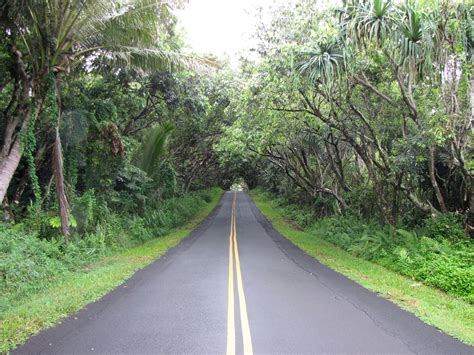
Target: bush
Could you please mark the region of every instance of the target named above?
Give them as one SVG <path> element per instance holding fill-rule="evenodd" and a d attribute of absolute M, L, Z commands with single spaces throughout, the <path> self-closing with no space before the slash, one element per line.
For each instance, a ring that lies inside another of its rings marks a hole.
<path fill-rule="evenodd" d="M 75 237 L 67 244 L 61 239 L 56 238 L 49 240 L 41 239 L 33 234 L 26 234 L 22 231 L 16 231 L 1 225 L 0 232 L 0 293 L 13 295 L 26 294 L 44 289 L 60 275 L 73 271 L 84 265 L 93 261 L 98 257 L 106 253 L 106 247 L 104 239 L 97 235 L 87 235 L 81 238 Z"/>
<path fill-rule="evenodd" d="M 451 241 L 456 242 L 467 241 L 468 237 L 464 231 L 463 226 L 462 216 L 458 214 L 452 213 L 446 213 L 433 217 L 429 217 L 425 219 L 424 224 L 424 231 L 426 235 L 435 239 L 440 240 L 447 239 Z"/>
<path fill-rule="evenodd" d="M 202 195 L 203 200 L 207 203 L 210 203 L 212 200 L 212 196 L 210 194 L 206 193 Z"/>

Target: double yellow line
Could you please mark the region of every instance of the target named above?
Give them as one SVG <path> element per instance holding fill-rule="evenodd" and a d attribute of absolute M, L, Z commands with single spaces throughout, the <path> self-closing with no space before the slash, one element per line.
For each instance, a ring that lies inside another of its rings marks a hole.
<path fill-rule="evenodd" d="M 234 192 L 232 207 L 230 232 L 229 241 L 229 262 L 228 285 L 228 307 L 227 330 L 227 355 L 235 354 L 236 343 L 235 336 L 235 330 L 234 277 L 234 254 L 235 256 L 235 264 L 238 294 L 241 322 L 243 341 L 244 354 L 252 355 L 253 353 L 251 336 L 247 312 L 246 302 L 244 293 L 243 286 L 238 249 L 236 226 L 236 192 Z"/>

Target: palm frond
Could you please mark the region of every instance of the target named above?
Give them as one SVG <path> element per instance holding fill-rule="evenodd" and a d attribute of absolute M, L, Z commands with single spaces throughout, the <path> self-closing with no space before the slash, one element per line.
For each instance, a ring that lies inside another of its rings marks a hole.
<path fill-rule="evenodd" d="M 192 53 L 163 49 L 158 46 L 154 48 L 147 48 L 124 46 L 117 45 L 117 46 L 106 48 L 98 48 L 93 50 L 100 54 L 97 55 L 94 61 L 97 65 L 107 64 L 113 66 L 137 69 L 147 72 L 155 72 L 158 70 L 164 70 L 173 71 L 179 68 L 187 68 L 204 71 L 213 68 L 218 68 L 221 64 L 217 59 L 212 57 L 200 56 Z"/>
<path fill-rule="evenodd" d="M 343 23 L 343 29 L 349 36 L 353 35 L 357 44 L 366 46 L 366 42 L 374 40 L 378 45 L 382 45 L 392 34 L 392 31 L 398 20 L 397 8 L 394 7 L 391 0 L 372 0 L 374 1 L 363 2 L 348 7 L 346 11 L 346 19 Z"/>
<path fill-rule="evenodd" d="M 137 161 L 136 166 L 147 173 L 149 176 L 153 176 L 157 171 L 166 154 L 166 145 L 168 137 L 173 129 L 173 125 L 169 123 L 166 123 L 162 126 L 153 127 L 146 136 L 144 141 L 137 153 L 139 155 L 136 160 Z"/>
<path fill-rule="evenodd" d="M 180 48 L 171 44 L 176 20 L 168 1 L 162 0 L 5 0 L 1 7 L 9 10 L 8 15 L 23 37 L 25 45 L 25 51 L 31 54 L 29 59 L 38 71 L 47 66 L 56 70 L 65 70 L 73 64 L 89 58 L 95 60 L 100 57 L 104 61 L 110 62 L 116 59 L 118 64 L 155 70 L 165 68 L 188 67 L 213 65 L 212 61 L 201 57 L 181 53 Z"/>

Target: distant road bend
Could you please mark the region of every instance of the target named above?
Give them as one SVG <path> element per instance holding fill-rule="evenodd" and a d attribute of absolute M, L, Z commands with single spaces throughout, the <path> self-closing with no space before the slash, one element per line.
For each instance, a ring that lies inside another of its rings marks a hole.
<path fill-rule="evenodd" d="M 297 248 L 276 232 L 261 214 L 245 192 L 226 192 L 216 211 L 182 243 L 145 269 L 139 271 L 123 285 L 60 324 L 32 338 L 13 353 L 37 353 L 54 354 L 77 353 L 189 353 L 202 354 L 213 353 L 226 354 L 315 353 L 373 353 L 474 354 L 474 349 L 427 325 L 411 314 L 321 264 Z"/>

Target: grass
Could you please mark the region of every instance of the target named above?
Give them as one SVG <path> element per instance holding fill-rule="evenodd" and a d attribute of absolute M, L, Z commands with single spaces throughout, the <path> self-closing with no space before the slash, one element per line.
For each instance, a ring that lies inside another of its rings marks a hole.
<path fill-rule="evenodd" d="M 252 190 L 250 194 L 257 206 L 272 224 L 276 230 L 309 255 L 317 259 L 324 264 L 353 280 L 368 289 L 373 291 L 397 304 L 402 308 L 413 313 L 425 322 L 470 345 L 474 345 L 474 306 L 462 300 L 431 287 L 427 286 L 389 270 L 381 266 L 356 257 L 326 241 L 319 236 L 299 229 L 286 219 L 283 210 L 274 206 L 271 199 L 259 190 Z"/>
<path fill-rule="evenodd" d="M 67 316 L 78 311 L 86 305 L 99 299 L 111 290 L 115 288 L 131 277 L 136 271 L 146 266 L 172 248 L 189 235 L 201 221 L 205 219 L 218 203 L 222 194 L 222 190 L 218 189 L 211 190 L 212 200 L 188 222 L 183 226 L 173 229 L 166 235 L 147 242 L 138 246 L 101 259 L 77 272 L 72 272 L 59 279 L 53 286 L 44 291 L 18 301 L 4 316 L 0 324 L 0 353 L 6 352 L 25 342 L 29 337 L 55 324 Z"/>

